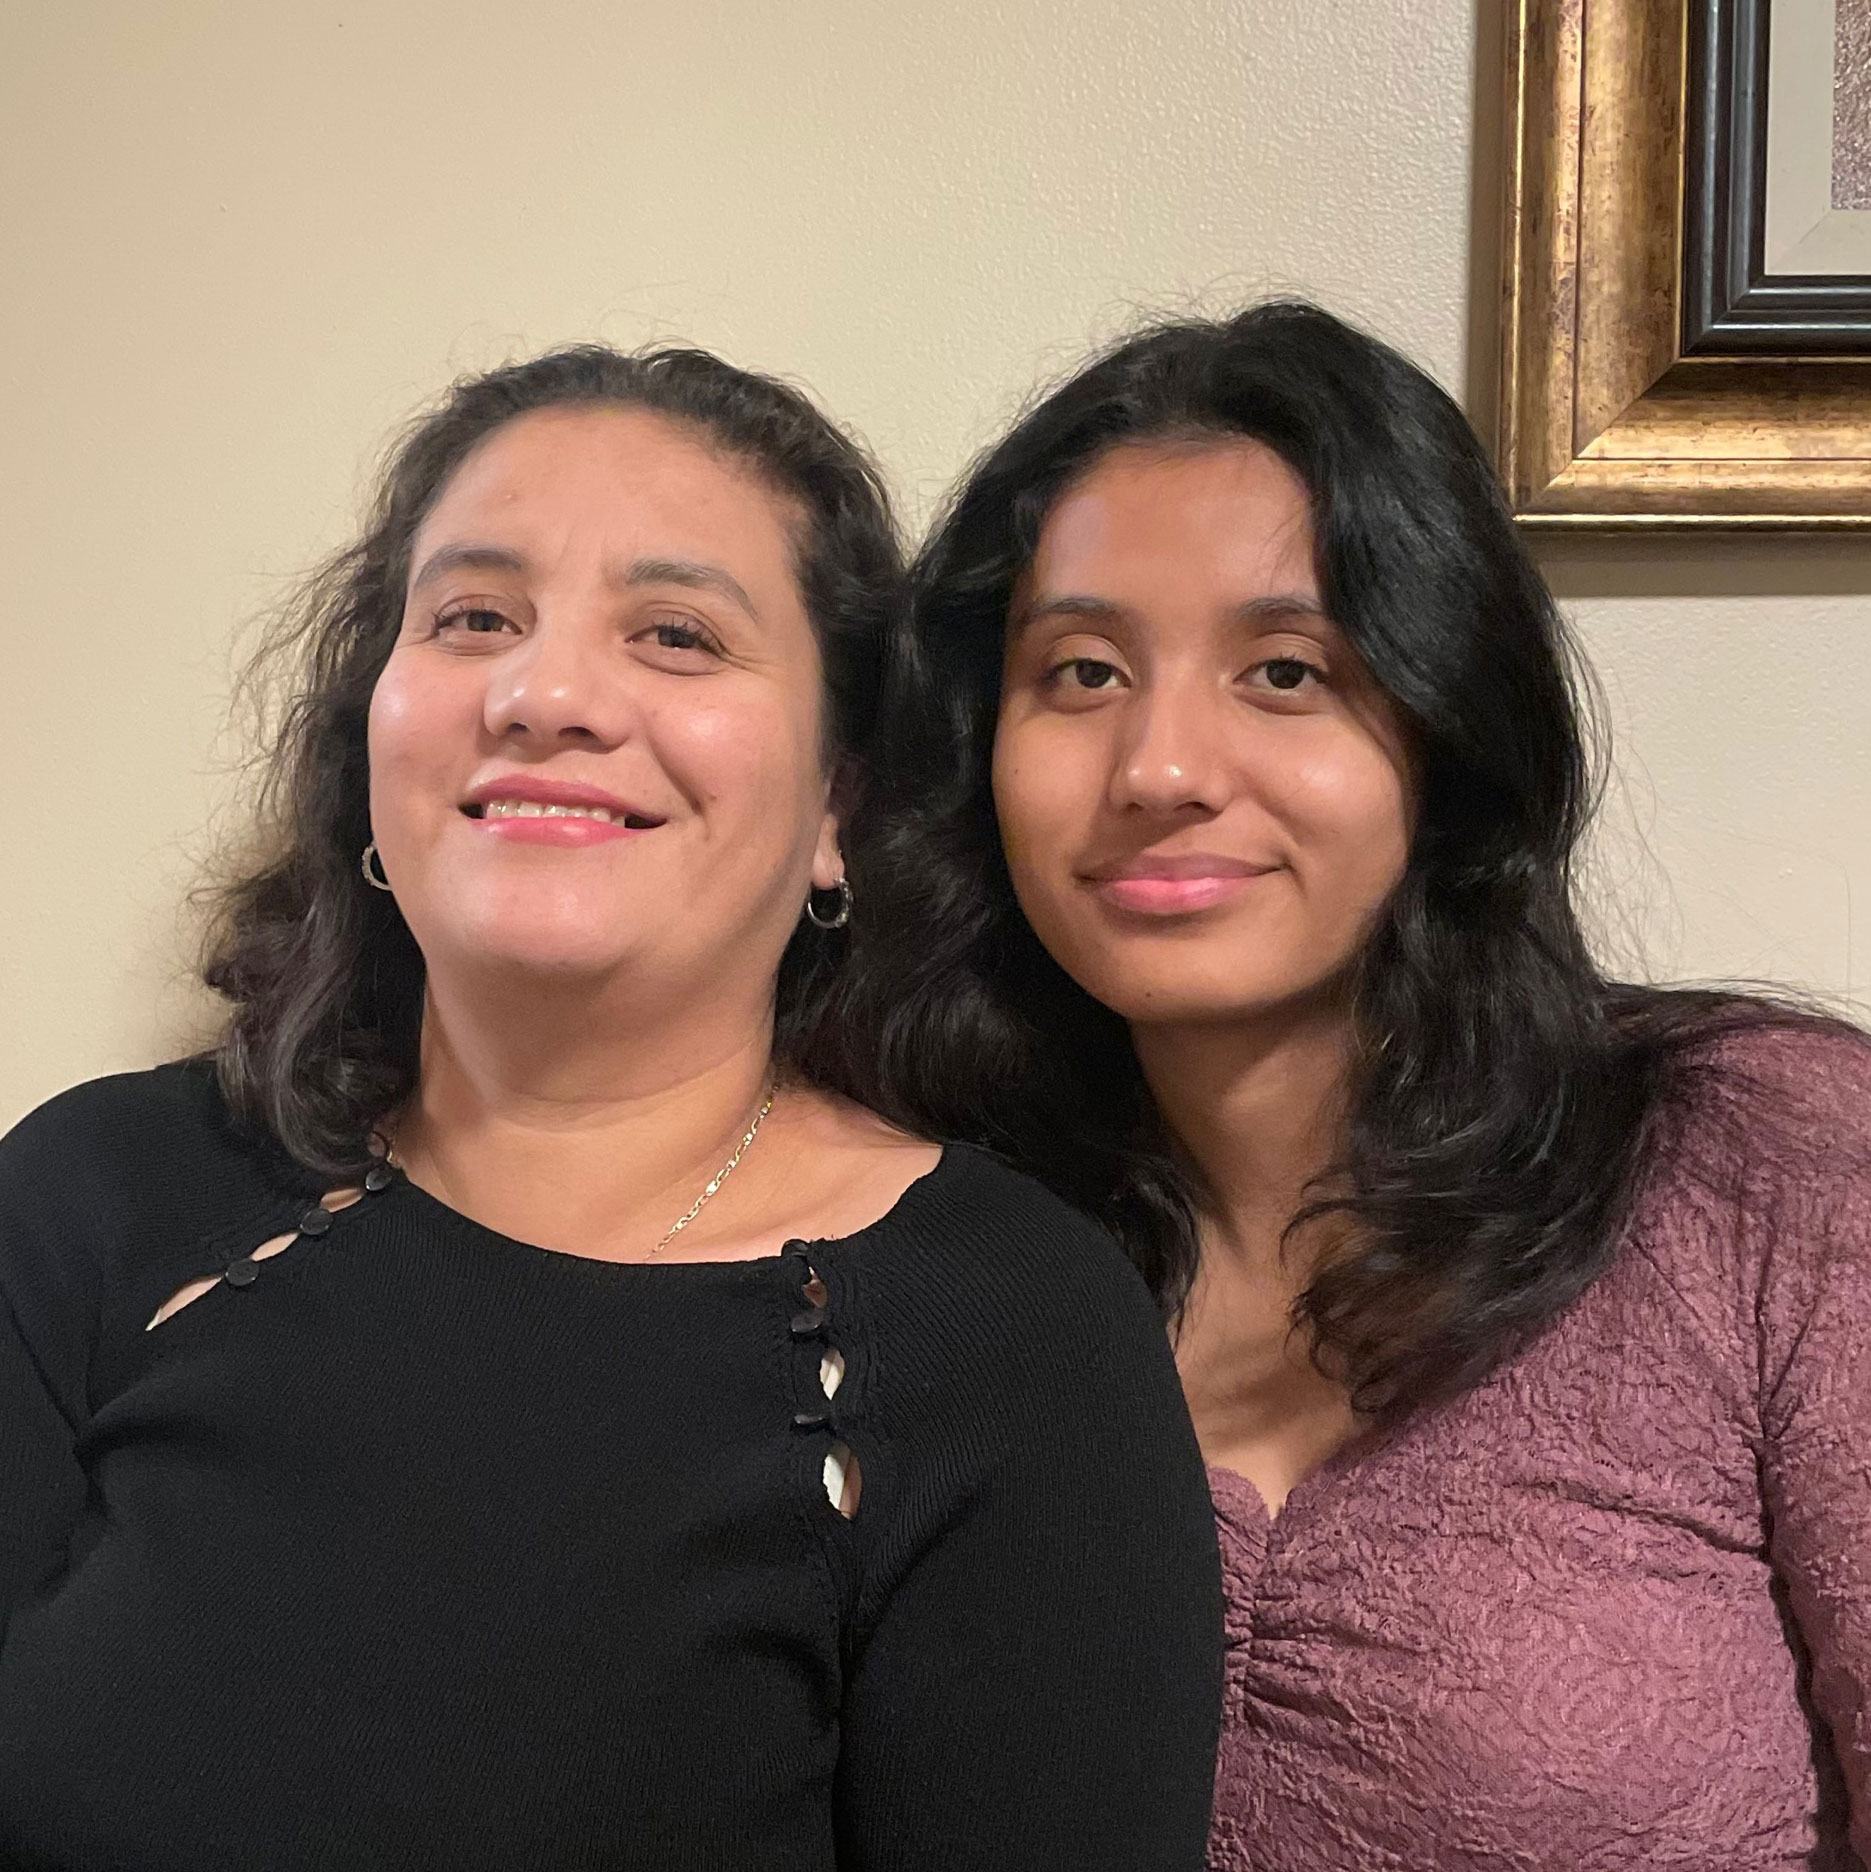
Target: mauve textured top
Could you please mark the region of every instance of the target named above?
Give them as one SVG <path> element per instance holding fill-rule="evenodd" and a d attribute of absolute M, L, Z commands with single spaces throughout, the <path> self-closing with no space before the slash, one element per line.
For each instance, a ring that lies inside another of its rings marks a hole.
<path fill-rule="evenodd" d="M 1871 1863 L 1871 1050 L 1845 1037 L 1783 1033 L 1730 1042 L 1670 1124 L 1613 1266 L 1546 1334 L 1479 1388 L 1380 1441 L 1347 1449 L 1301 1482 L 1272 1523 L 1256 1490 L 1231 1472 L 1211 1470 L 1228 1590 L 1226 1703 L 1210 1854 L 1212 1872 L 1409 1872 L 1838 1869 Z"/>

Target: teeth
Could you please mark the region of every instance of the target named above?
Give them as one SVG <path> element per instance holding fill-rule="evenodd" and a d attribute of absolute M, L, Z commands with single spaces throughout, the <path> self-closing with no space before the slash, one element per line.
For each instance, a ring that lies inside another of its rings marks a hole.
<path fill-rule="evenodd" d="M 592 806 L 544 805 L 538 802 L 518 800 L 496 800 L 487 802 L 482 811 L 485 818 L 552 817 L 588 819 L 613 824 L 617 816 L 608 809 Z"/>

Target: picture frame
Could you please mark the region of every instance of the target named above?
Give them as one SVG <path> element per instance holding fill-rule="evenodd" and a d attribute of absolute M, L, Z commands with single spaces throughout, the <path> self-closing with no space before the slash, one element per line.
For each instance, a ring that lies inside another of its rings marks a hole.
<path fill-rule="evenodd" d="M 1871 527 L 1871 214 L 1831 216 L 1833 243 L 1820 271 L 1779 270 L 1799 243 L 1769 246 L 1771 196 L 1784 201 L 1811 152 L 1768 160 L 1776 86 L 1787 74 L 1810 86 L 1814 51 L 1839 0 L 1510 0 L 1499 461 L 1515 516 L 1531 529 Z M 1775 18 L 1784 37 L 1780 64 L 1770 62 Z"/>

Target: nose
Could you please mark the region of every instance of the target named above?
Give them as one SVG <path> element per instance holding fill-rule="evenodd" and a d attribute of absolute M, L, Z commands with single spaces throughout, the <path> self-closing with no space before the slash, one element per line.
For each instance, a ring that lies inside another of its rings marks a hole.
<path fill-rule="evenodd" d="M 598 621 L 573 614 L 548 615 L 542 612 L 527 640 L 504 656 L 491 659 L 485 714 L 487 730 L 497 739 L 539 744 L 608 748 L 628 737 L 634 717 L 634 705 L 627 680 L 614 659 L 605 655 L 605 632 Z"/>
<path fill-rule="evenodd" d="M 1206 694 L 1198 682 L 1140 688 L 1129 703 L 1124 730 L 1119 736 L 1110 777 L 1109 798 L 1113 808 L 1166 816 L 1189 810 L 1207 814 L 1219 812 L 1227 801 L 1226 697 Z"/>

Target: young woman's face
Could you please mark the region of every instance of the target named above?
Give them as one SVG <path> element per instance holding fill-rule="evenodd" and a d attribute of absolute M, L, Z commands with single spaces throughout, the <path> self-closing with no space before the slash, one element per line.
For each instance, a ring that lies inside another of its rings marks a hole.
<path fill-rule="evenodd" d="M 494 432 L 457 468 L 414 538 L 403 626 L 373 695 L 369 721 L 371 823 L 385 875 L 431 969 L 454 959 L 588 975 L 627 967 L 674 992 L 776 968 L 812 881 L 828 887 L 842 874 L 821 749 L 821 663 L 794 571 L 791 510 L 756 479 L 685 430 L 646 411 L 589 408 L 536 411 Z"/>
<path fill-rule="evenodd" d="M 1099 460 L 1053 507 L 1009 620 L 992 783 L 1017 899 L 1041 941 L 1079 985 L 1132 1023 L 1237 1021 L 1292 1007 L 1337 983 L 1405 867 L 1412 823 L 1406 755 L 1388 702 L 1321 608 L 1305 486 L 1271 449 L 1246 441 L 1120 447 Z"/>

